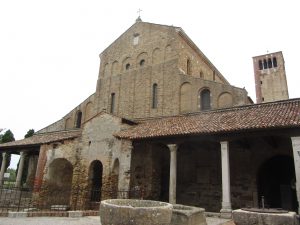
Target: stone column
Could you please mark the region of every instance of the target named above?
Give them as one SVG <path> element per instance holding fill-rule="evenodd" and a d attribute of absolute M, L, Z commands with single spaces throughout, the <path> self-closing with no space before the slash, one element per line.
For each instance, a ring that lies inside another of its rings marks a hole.
<path fill-rule="evenodd" d="M 20 188 L 21 186 L 21 181 L 24 168 L 25 154 L 24 152 L 20 152 L 20 159 L 18 169 L 16 180 L 15 187 Z"/>
<path fill-rule="evenodd" d="M 127 140 L 123 140 L 121 150 L 122 154 L 119 161 L 120 163 L 119 183 L 119 187 L 118 198 L 129 198 L 130 187 L 131 167 L 131 157 L 133 149 L 133 146 L 131 141 Z"/>
<path fill-rule="evenodd" d="M 27 178 L 26 181 L 26 187 L 31 188 L 33 188 L 35 175 L 36 173 L 38 159 L 38 155 L 30 155 L 29 159 L 28 160 Z"/>
<path fill-rule="evenodd" d="M 177 148 L 178 148 L 176 144 L 169 144 L 168 147 L 170 151 L 170 172 L 169 189 L 169 203 L 174 204 L 176 204 L 176 187 L 177 169 Z"/>
<path fill-rule="evenodd" d="M 6 167 L 6 154 L 8 153 L 3 152 L 2 155 L 2 161 L 0 173 L 0 186 L 2 186 L 4 181 L 4 175 Z"/>
<path fill-rule="evenodd" d="M 229 144 L 227 141 L 223 141 L 219 144 L 221 144 L 221 153 L 222 173 L 222 208 L 220 211 L 222 219 L 223 218 L 231 218 L 231 214 L 232 210 L 231 208 L 230 189 L 230 175 L 229 156 Z"/>
<path fill-rule="evenodd" d="M 296 190 L 298 205 L 300 202 L 300 136 L 296 137 L 291 137 L 293 151 L 294 163 L 296 179 Z M 298 215 L 300 212 L 300 206 L 298 206 Z"/>

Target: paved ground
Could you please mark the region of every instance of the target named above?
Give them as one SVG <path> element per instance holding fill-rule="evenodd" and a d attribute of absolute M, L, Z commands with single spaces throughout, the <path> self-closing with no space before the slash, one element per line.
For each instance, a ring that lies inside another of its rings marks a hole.
<path fill-rule="evenodd" d="M 100 225 L 100 220 L 98 216 L 89 216 L 87 217 L 76 218 L 60 217 L 34 217 L 28 218 L 30 217 L 22 218 L 14 218 L 0 217 L 0 225 Z M 208 225 L 233 225 L 233 223 L 228 222 L 229 220 L 210 217 L 207 217 L 207 221 Z"/>

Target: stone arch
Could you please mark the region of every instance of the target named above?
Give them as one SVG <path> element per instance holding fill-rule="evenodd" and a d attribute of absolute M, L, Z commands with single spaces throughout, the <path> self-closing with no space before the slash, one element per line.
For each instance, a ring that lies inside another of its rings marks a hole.
<path fill-rule="evenodd" d="M 81 127 L 82 117 L 82 113 L 79 109 L 76 113 L 75 126 L 75 128 L 80 128 Z"/>
<path fill-rule="evenodd" d="M 138 65 L 138 67 L 143 67 L 149 64 L 148 59 L 148 54 L 145 52 L 140 53 L 137 57 L 137 60 L 136 65 Z"/>
<path fill-rule="evenodd" d="M 93 109 L 93 103 L 92 102 L 88 102 L 86 105 L 85 110 L 85 120 L 87 120 L 91 118 L 92 117 Z"/>
<path fill-rule="evenodd" d="M 268 159 L 262 164 L 258 170 L 257 175 L 258 203 L 261 203 L 262 196 L 264 196 L 265 207 L 278 208 L 282 208 L 288 210 L 297 211 L 297 202 L 295 186 L 295 180 L 296 182 L 295 173 L 294 162 L 292 156 L 282 155 L 277 155 Z"/>
<path fill-rule="evenodd" d="M 232 94 L 227 92 L 224 92 L 220 94 L 218 98 L 218 107 L 220 108 L 224 108 L 231 107 L 233 104 L 233 99 Z"/>
<path fill-rule="evenodd" d="M 101 201 L 101 195 L 103 182 L 102 184 L 103 166 L 103 165 L 100 160 L 95 160 L 91 162 L 89 169 L 89 173 L 88 178 L 89 176 L 90 197 L 90 201 L 94 202 L 98 202 Z"/>
<path fill-rule="evenodd" d="M 65 129 L 69 129 L 73 128 L 72 123 L 73 125 L 72 120 L 70 117 L 66 119 L 65 124 Z"/>
<path fill-rule="evenodd" d="M 155 48 L 153 51 L 152 56 L 152 62 L 153 64 L 157 64 L 161 62 L 162 61 L 161 58 L 161 50 L 159 48 Z"/>
<path fill-rule="evenodd" d="M 167 60 L 171 59 L 175 56 L 175 52 L 172 47 L 171 45 L 167 45 L 165 49 L 165 60 Z"/>
<path fill-rule="evenodd" d="M 57 203 L 55 204 L 69 205 L 70 201 L 72 185 L 73 171 L 73 166 L 67 159 L 63 158 L 59 158 L 55 159 L 49 164 L 47 176 L 47 182 L 46 184 L 48 189 L 48 193 L 50 197 L 48 200 L 50 205 L 52 202 L 51 197 L 54 197 L 53 201 Z"/>
<path fill-rule="evenodd" d="M 131 58 L 129 57 L 127 57 L 123 60 L 122 65 L 122 71 L 126 71 L 132 68 L 133 67 Z"/>
<path fill-rule="evenodd" d="M 202 110 L 207 110 L 211 109 L 211 93 L 209 89 L 210 88 L 205 87 L 199 90 L 199 97 L 198 95 L 199 103 L 199 109 Z"/>
<path fill-rule="evenodd" d="M 112 169 L 112 178 L 111 176 L 112 182 L 112 189 L 114 190 L 113 193 L 117 193 L 118 191 L 119 184 L 118 186 L 119 179 L 119 175 L 120 165 L 119 160 L 117 157 L 114 161 Z"/>
<path fill-rule="evenodd" d="M 112 75 L 117 75 L 120 71 L 119 66 L 119 62 L 118 61 L 114 61 L 112 64 Z"/>
<path fill-rule="evenodd" d="M 183 83 L 180 88 L 180 112 L 183 113 L 190 112 L 192 108 L 192 96 L 191 91 L 192 85 L 190 83 L 186 82 L 187 83 Z"/>
<path fill-rule="evenodd" d="M 109 65 L 107 62 L 104 66 L 104 77 L 109 76 L 110 75 L 109 70 Z"/>

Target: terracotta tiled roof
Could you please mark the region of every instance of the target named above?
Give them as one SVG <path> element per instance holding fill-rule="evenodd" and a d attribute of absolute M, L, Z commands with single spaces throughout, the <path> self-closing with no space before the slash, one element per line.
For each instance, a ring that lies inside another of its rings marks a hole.
<path fill-rule="evenodd" d="M 228 132 L 247 131 L 251 130 L 264 129 L 287 128 L 296 127 L 300 128 L 300 99 L 293 99 L 289 100 L 274 102 L 235 107 L 224 109 L 183 115 L 179 116 L 167 117 L 145 121 L 131 128 L 116 133 L 115 136 L 119 138 L 130 139 L 144 139 L 148 138 L 172 136 L 198 134 L 212 134 Z"/>
<path fill-rule="evenodd" d="M 71 139 L 80 136 L 81 132 L 80 130 L 68 130 L 70 131 L 65 131 L 53 132 L 38 134 L 34 135 L 31 137 L 20 140 L 15 141 L 2 144 L 0 144 L 0 150 L 9 148 L 13 147 L 17 147 L 34 146 L 53 142 L 58 141 L 66 140 L 67 139 Z"/>

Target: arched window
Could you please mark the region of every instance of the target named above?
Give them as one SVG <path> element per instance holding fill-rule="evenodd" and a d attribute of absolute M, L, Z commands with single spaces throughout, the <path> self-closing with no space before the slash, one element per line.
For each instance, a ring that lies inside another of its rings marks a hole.
<path fill-rule="evenodd" d="M 268 68 L 267 65 L 267 61 L 268 60 L 264 59 L 263 64 L 263 69 L 267 69 Z"/>
<path fill-rule="evenodd" d="M 112 113 L 112 115 L 115 111 L 115 93 L 111 93 L 111 98 L 110 113 Z"/>
<path fill-rule="evenodd" d="M 272 61 L 270 57 L 268 60 L 268 68 L 272 68 Z"/>
<path fill-rule="evenodd" d="M 259 70 L 262 70 L 263 68 L 262 60 L 259 60 Z"/>
<path fill-rule="evenodd" d="M 277 67 L 277 61 L 276 57 L 273 57 L 273 67 Z"/>
<path fill-rule="evenodd" d="M 215 81 L 215 77 L 216 75 L 215 71 L 213 71 L 213 81 Z"/>
<path fill-rule="evenodd" d="M 145 61 L 146 60 L 142 59 L 139 64 L 140 64 L 141 67 L 144 66 L 145 62 Z"/>
<path fill-rule="evenodd" d="M 80 128 L 81 127 L 82 113 L 81 111 L 78 111 L 76 115 L 76 122 L 75 126 L 76 128 Z"/>
<path fill-rule="evenodd" d="M 203 73 L 204 72 L 200 71 L 200 78 L 202 78 L 203 80 L 204 76 Z"/>
<path fill-rule="evenodd" d="M 130 64 L 128 62 L 125 67 L 126 70 L 129 70 L 130 68 Z"/>
<path fill-rule="evenodd" d="M 187 59 L 187 74 L 190 75 L 191 73 L 191 63 L 190 59 Z"/>
<path fill-rule="evenodd" d="M 155 84 L 157 83 L 153 84 L 152 91 L 152 108 L 157 108 L 158 102 L 158 95 L 157 97 L 158 92 L 157 88 L 157 84 Z"/>
<path fill-rule="evenodd" d="M 203 89 L 205 90 L 202 90 L 200 94 L 201 104 L 201 110 L 207 110 L 211 109 L 210 93 L 211 92 L 207 89 Z"/>

